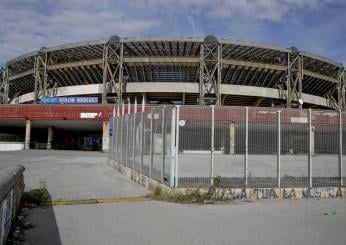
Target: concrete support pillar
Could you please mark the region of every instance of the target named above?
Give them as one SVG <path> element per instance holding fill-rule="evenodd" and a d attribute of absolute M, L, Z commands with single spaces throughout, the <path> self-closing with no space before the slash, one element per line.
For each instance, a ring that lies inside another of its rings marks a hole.
<path fill-rule="evenodd" d="M 222 105 L 220 88 L 221 84 L 222 60 L 222 44 L 219 43 L 218 39 L 214 36 L 208 35 L 210 36 L 205 37 L 204 42 L 200 44 L 200 56 L 199 79 L 199 104 L 203 105 L 209 104 Z"/>
<path fill-rule="evenodd" d="M 51 126 L 48 127 L 48 131 L 47 146 L 47 150 L 53 149 L 52 148 L 52 144 L 54 132 L 54 128 Z"/>
<path fill-rule="evenodd" d="M 109 123 L 108 121 L 104 121 L 103 124 L 103 128 L 102 145 L 102 151 L 104 152 L 108 152 L 109 150 Z"/>
<path fill-rule="evenodd" d="M 229 154 L 234 155 L 235 153 L 235 124 L 233 123 L 230 124 L 229 133 L 230 140 L 229 145 Z"/>
<path fill-rule="evenodd" d="M 339 75 L 338 73 L 339 81 L 339 82 L 337 86 L 338 94 L 338 106 L 340 110 L 346 109 L 345 89 L 346 83 L 345 85 L 346 80 L 346 76 L 345 73 L 344 68 L 338 71 Z"/>
<path fill-rule="evenodd" d="M 30 149 L 30 145 L 31 131 L 31 122 L 30 120 L 26 120 L 26 124 L 25 137 L 25 141 L 24 148 L 26 149 Z"/>
<path fill-rule="evenodd" d="M 287 54 L 287 85 L 286 83 L 287 89 L 287 107 L 291 109 L 293 102 L 297 103 L 299 107 L 299 109 L 302 109 L 303 104 L 302 97 L 302 93 L 303 69 L 303 59 L 301 55 L 300 56 L 299 51 L 296 47 L 291 47 L 291 52 Z"/>
<path fill-rule="evenodd" d="M 116 93 L 116 97 L 113 99 L 116 99 L 117 103 L 122 103 L 122 96 L 123 90 L 126 90 L 126 85 L 123 81 L 123 44 L 121 41 L 120 37 L 116 36 L 112 36 L 104 46 L 103 51 L 103 85 L 102 100 L 102 104 L 107 104 L 107 99 L 109 98 L 108 94 Z"/>

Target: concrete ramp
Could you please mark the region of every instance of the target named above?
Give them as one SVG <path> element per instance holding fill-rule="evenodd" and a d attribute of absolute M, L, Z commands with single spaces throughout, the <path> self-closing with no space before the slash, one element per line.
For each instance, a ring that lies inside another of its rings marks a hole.
<path fill-rule="evenodd" d="M 107 164 L 108 155 L 103 153 L 95 152 L 57 151 L 35 150 L 26 150 L 14 152 L 2 152 L 0 155 L 0 166 L 10 165 L 14 163 L 23 165 L 26 169 L 24 174 L 25 182 L 25 189 L 27 190 L 39 188 L 42 183 L 46 185 L 53 201 L 66 200 L 97 199 L 144 196 L 149 192 L 142 187 L 124 177 Z"/>

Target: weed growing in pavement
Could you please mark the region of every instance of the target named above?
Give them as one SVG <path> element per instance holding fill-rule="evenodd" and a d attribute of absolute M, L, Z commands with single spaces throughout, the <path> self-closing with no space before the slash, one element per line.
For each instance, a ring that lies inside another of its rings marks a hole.
<path fill-rule="evenodd" d="M 222 201 L 228 201 L 232 200 L 231 195 L 226 195 L 227 189 L 222 187 L 221 182 L 221 177 L 219 176 L 214 178 L 213 182 L 214 184 L 210 186 L 206 189 L 202 189 L 198 188 L 188 190 L 184 193 L 173 191 L 164 191 L 160 186 L 156 186 L 152 194 L 150 194 L 147 196 L 155 200 L 171 202 L 182 203 L 210 203 Z"/>
<path fill-rule="evenodd" d="M 21 203 L 22 207 L 26 207 L 30 208 L 40 206 L 40 207 L 44 207 L 48 205 L 48 201 L 50 200 L 50 195 L 47 189 L 46 183 L 45 181 L 41 179 L 39 183 L 39 188 L 37 189 L 33 189 L 29 191 L 27 191 L 23 193 Z"/>

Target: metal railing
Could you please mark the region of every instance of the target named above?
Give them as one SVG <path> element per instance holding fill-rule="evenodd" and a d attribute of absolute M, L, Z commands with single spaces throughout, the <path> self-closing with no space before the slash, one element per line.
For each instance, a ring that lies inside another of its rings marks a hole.
<path fill-rule="evenodd" d="M 8 236 L 10 232 L 11 227 L 15 219 L 17 211 L 19 210 L 20 202 L 24 189 L 24 176 L 23 178 L 24 167 L 19 165 L 14 165 L 4 167 L 0 167 L 0 245 L 7 244 L 6 241 Z"/>
<path fill-rule="evenodd" d="M 159 106 L 142 108 L 141 112 L 126 106 L 118 106 L 115 115 L 111 120 L 113 132 L 110 142 L 110 158 L 145 175 L 172 187 L 206 187 L 213 184 L 213 180 L 218 176 L 223 186 L 240 188 L 247 187 L 260 188 L 289 187 L 329 187 L 342 186 L 346 179 L 346 171 L 343 167 L 343 156 L 346 151 L 346 112 L 342 112 L 323 110 L 306 110 L 275 108 L 231 107 L 213 106 Z"/>
<path fill-rule="evenodd" d="M 24 142 L 24 136 L 20 135 L 3 134 L 0 133 L 0 142 Z"/>

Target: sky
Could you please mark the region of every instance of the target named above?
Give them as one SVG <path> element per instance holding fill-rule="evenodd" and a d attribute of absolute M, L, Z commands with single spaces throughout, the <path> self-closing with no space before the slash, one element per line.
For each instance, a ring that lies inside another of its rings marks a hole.
<path fill-rule="evenodd" d="M 4 65 L 9 60 L 25 53 L 47 47 L 81 41 L 107 39 L 114 34 L 123 37 L 204 37 L 210 34 L 222 38 L 251 41 L 285 47 L 295 46 L 299 49 L 326 57 L 346 65 L 346 0 L 125 0 L 0 0 L 0 66 Z"/>

